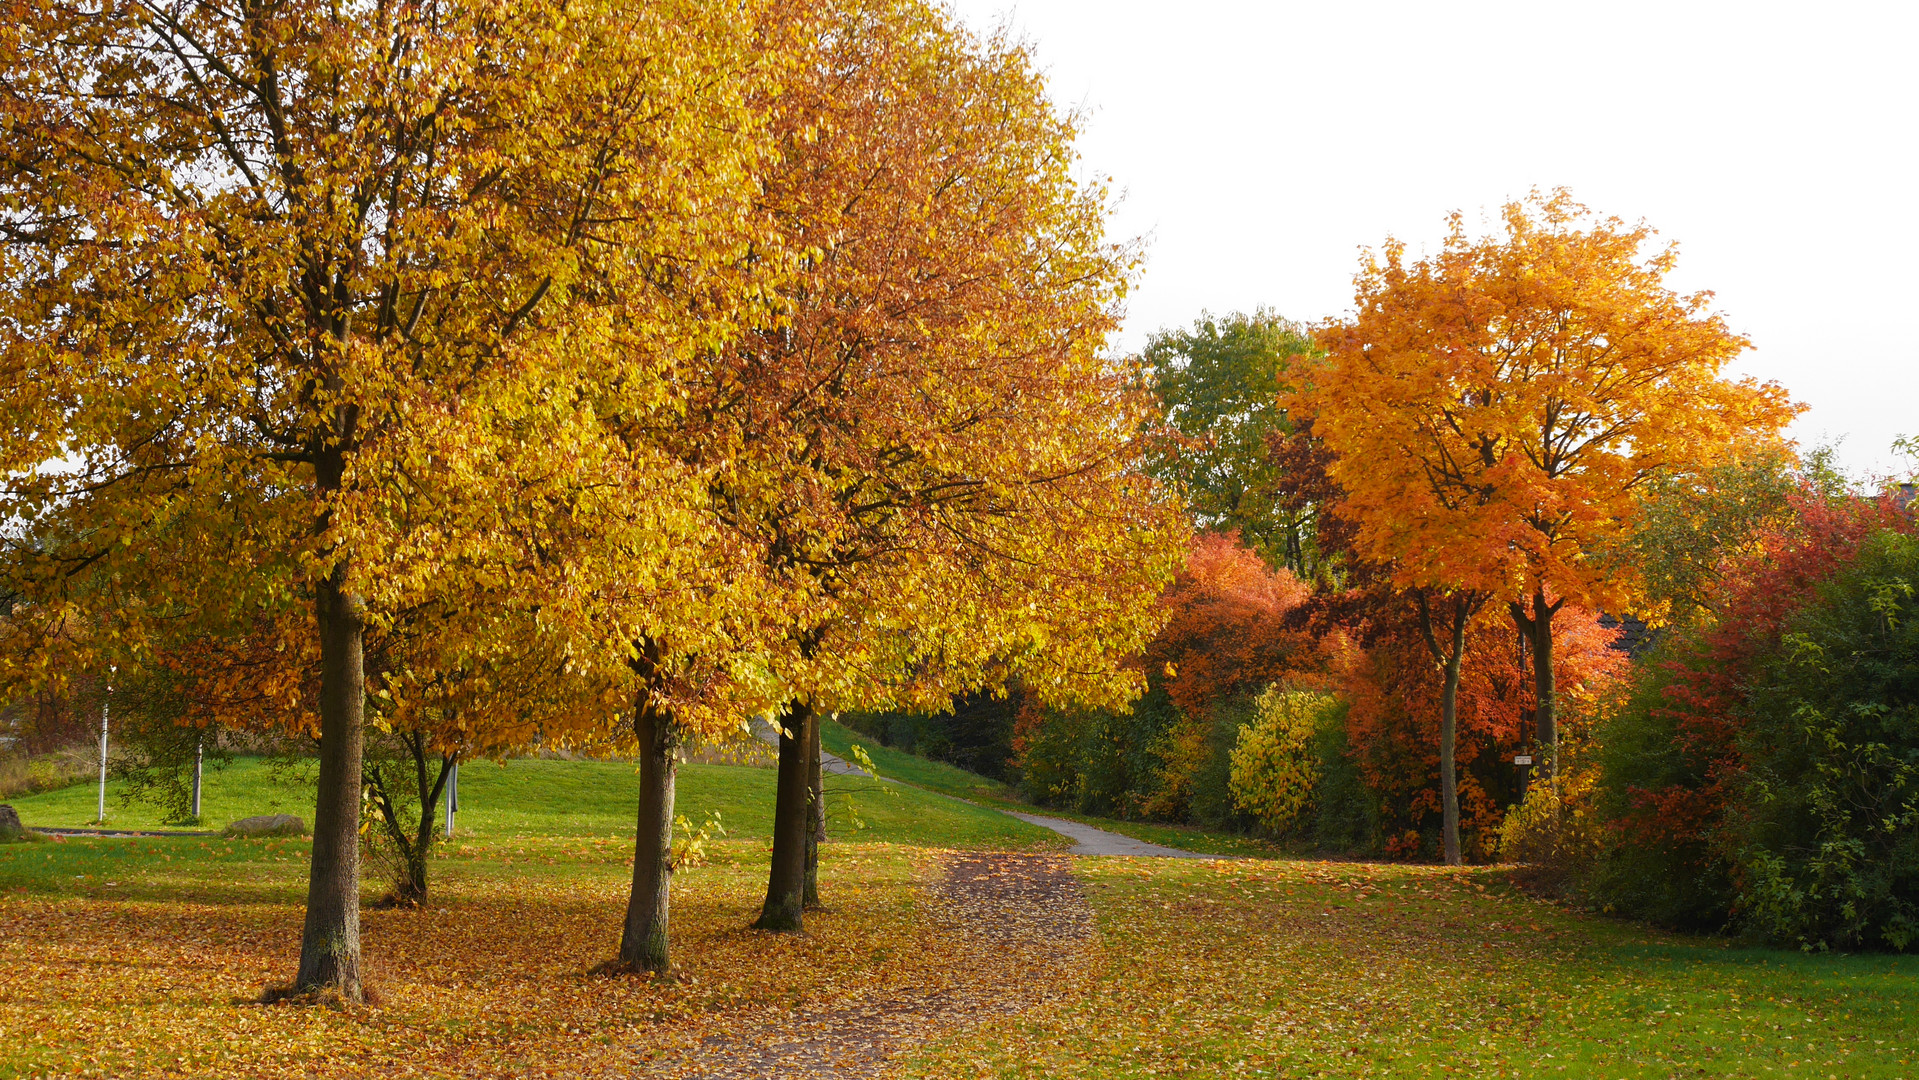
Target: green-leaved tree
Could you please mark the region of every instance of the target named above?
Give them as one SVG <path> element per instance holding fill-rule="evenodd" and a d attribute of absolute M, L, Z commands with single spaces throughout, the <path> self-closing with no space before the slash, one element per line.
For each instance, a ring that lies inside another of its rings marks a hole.
<path fill-rule="evenodd" d="M 1182 488 L 1197 525 L 1204 529 L 1233 532 L 1272 566 L 1286 566 L 1302 577 L 1312 577 L 1318 562 L 1312 527 L 1313 510 L 1284 508 L 1275 494 L 1280 472 L 1269 453 L 1269 439 L 1290 430 L 1278 400 L 1294 360 L 1313 351 L 1312 341 L 1300 325 L 1262 308 L 1251 314 L 1203 315 L 1189 328 L 1160 331 L 1149 340 L 1141 357 L 1173 434 L 1153 462 L 1156 475 Z"/>

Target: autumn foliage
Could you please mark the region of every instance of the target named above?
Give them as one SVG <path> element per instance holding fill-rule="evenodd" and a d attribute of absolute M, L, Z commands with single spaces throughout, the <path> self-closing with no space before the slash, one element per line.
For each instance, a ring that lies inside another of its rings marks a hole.
<path fill-rule="evenodd" d="M 1720 372 L 1749 344 L 1711 310 L 1711 293 L 1677 294 L 1664 283 L 1676 263 L 1676 249 L 1650 250 L 1652 229 L 1592 215 L 1562 191 L 1503 207 L 1504 235 L 1474 239 L 1457 213 L 1442 249 L 1431 257 L 1408 261 L 1404 244 L 1392 240 L 1356 277 L 1358 318 L 1323 328 L 1319 340 L 1329 355 L 1298 402 L 1333 456 L 1329 472 L 1342 491 L 1342 514 L 1357 525 L 1357 551 L 1393 568 L 1400 581 L 1530 599 L 1538 589 L 1591 606 L 1627 611 L 1640 600 L 1634 564 L 1607 557 L 1622 547 L 1636 517 L 1635 489 L 1649 478 L 1767 444 L 1798 411 L 1778 385 L 1722 378 Z"/>
<path fill-rule="evenodd" d="M 1346 729 L 1352 757 L 1369 788 L 1379 794 L 1385 851 L 1413 857 L 1427 854 L 1441 809 L 1434 779 L 1438 771 L 1440 676 L 1413 621 L 1404 615 L 1376 628 L 1368 646 L 1347 645 L 1333 658 L 1338 688 L 1350 704 Z M 1510 761 L 1515 750 L 1525 747 L 1536 702 L 1532 677 L 1524 663 L 1531 653 L 1507 619 L 1483 616 L 1470 626 L 1459 694 L 1458 754 L 1462 837 L 1467 853 L 1483 858 L 1492 854 L 1490 842 L 1508 807 L 1518 798 L 1520 775 Z M 1618 632 L 1600 626 L 1592 613 L 1568 608 L 1555 623 L 1555 645 L 1561 662 L 1563 699 L 1576 723 L 1566 736 L 1578 740 L 1596 698 L 1627 670 L 1627 657 L 1613 647 Z"/>
<path fill-rule="evenodd" d="M 1173 704 L 1188 715 L 1199 716 L 1214 704 L 1242 694 L 1255 693 L 1272 683 L 1307 672 L 1313 665 L 1314 638 L 1288 618 L 1306 602 L 1309 591 L 1287 569 L 1273 569 L 1230 534 L 1204 533 L 1196 536 L 1182 571 L 1160 599 L 1168 621 L 1145 651 L 1144 662 L 1149 672 L 1165 672 L 1165 690 Z"/>
<path fill-rule="evenodd" d="M 1625 843 L 1671 851 L 1697 869 L 1731 856 L 1724 843 L 1726 816 L 1735 807 L 1744 764 L 1739 745 L 1757 662 L 1778 650 L 1787 621 L 1814 598 L 1817 588 L 1856 556 L 1875 530 L 1912 528 L 1912 518 L 1887 500 L 1825 499 L 1807 493 L 1793 498 L 1791 519 L 1761 531 L 1750 549 L 1725 568 L 1715 596 L 1720 615 L 1715 623 L 1662 665 L 1667 675 L 1660 702 L 1652 707 L 1653 717 L 1671 729 L 1676 772 L 1656 784 L 1627 785 L 1628 806 L 1615 823 Z"/>

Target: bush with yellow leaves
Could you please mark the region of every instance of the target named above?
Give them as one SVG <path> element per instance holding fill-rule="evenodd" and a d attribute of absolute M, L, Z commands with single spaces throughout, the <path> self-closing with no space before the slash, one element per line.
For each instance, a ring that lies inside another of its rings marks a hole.
<path fill-rule="evenodd" d="M 1338 699 L 1325 694 L 1286 688 L 1274 683 L 1255 700 L 1253 721 L 1241 728 L 1231 755 L 1230 788 L 1235 807 L 1255 817 L 1270 834 L 1283 835 L 1296 829 L 1313 803 L 1322 770 L 1315 737 L 1323 725 L 1339 721 Z"/>
<path fill-rule="evenodd" d="M 1499 829 L 1496 852 L 1501 861 L 1517 864 L 1535 884 L 1561 890 L 1600 856 L 1602 825 L 1592 807 L 1597 771 L 1590 768 L 1567 767 L 1556 778 L 1532 784 L 1521 803 L 1510 809 Z"/>

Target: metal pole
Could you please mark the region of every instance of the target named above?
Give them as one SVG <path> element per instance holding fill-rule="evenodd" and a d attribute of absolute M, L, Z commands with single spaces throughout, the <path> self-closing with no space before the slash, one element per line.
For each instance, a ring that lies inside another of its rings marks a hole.
<path fill-rule="evenodd" d="M 192 796 L 192 815 L 197 824 L 201 816 L 202 810 L 203 741 L 205 736 L 201 734 L 196 739 L 196 757 L 194 766 Z"/>
<path fill-rule="evenodd" d="M 449 840 L 453 837 L 455 825 L 455 815 L 458 809 L 457 789 L 459 764 L 457 760 L 450 765 L 445 798 L 445 838 Z"/>
<path fill-rule="evenodd" d="M 97 822 L 104 824 L 105 819 L 108 749 L 109 702 L 112 687 L 107 686 L 107 698 L 102 699 L 102 715 L 100 735 L 100 757 Z"/>

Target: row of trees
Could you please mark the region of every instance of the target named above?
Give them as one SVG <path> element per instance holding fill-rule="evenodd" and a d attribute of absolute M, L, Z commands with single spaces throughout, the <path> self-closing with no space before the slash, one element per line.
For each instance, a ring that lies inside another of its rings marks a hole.
<path fill-rule="evenodd" d="M 737 737 L 747 715 L 771 712 L 781 723 L 776 823 L 762 928 L 799 930 L 805 906 L 821 710 L 929 706 L 1014 679 L 1039 701 L 1120 707 L 1141 681 L 1127 661 L 1149 638 L 1187 527 L 1164 488 L 1140 468 L 1151 399 L 1100 351 L 1129 278 L 1131 251 L 1104 238 L 1105 194 L 1072 180 L 1074 123 L 1053 113 L 1025 54 L 1001 41 L 976 41 L 913 0 L 827 0 L 799 5 L 417 0 L 368 8 L 301 2 L 264 7 L 122 2 L 36 5 L 0 31 L 0 108 L 10 135 L 0 159 L 0 364 L 4 364 L 7 682 L 40 689 L 111 668 L 163 686 L 191 723 L 309 735 L 319 758 L 312 861 L 297 992 L 360 997 L 358 838 L 369 728 L 406 746 L 423 815 L 453 761 L 534 746 L 630 749 L 642 762 L 634 880 L 617 967 L 668 967 L 674 765 L 683 742 Z"/>

